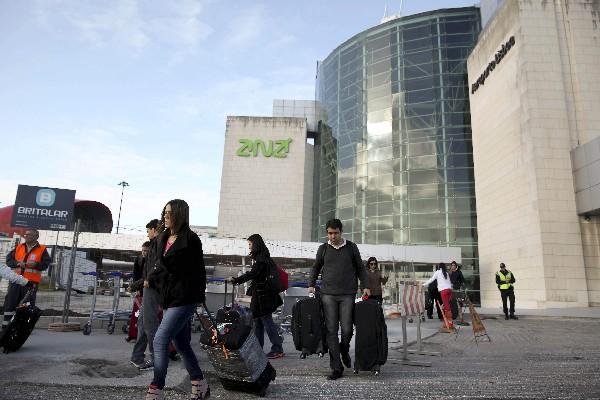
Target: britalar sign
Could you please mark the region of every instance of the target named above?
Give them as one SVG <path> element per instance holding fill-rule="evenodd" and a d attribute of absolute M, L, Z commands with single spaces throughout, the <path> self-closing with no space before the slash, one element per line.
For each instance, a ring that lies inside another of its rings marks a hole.
<path fill-rule="evenodd" d="M 16 198 L 11 221 L 11 227 L 30 228 L 46 230 L 70 230 L 73 219 L 73 215 L 75 196 L 75 190 L 40 187 L 35 186 L 19 185 Z"/>

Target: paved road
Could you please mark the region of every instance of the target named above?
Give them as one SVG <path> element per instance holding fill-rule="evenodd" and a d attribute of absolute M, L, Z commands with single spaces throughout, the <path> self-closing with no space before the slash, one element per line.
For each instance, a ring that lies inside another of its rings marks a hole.
<path fill-rule="evenodd" d="M 327 372 L 327 360 L 315 358 L 299 361 L 288 346 L 286 358 L 273 362 L 279 376 L 269 389 L 267 398 L 322 399 L 477 398 L 550 398 L 555 399 L 600 398 L 600 319 L 570 319 L 523 317 L 518 322 L 490 319 L 484 321 L 492 343 L 473 344 L 471 328 L 464 328 L 457 336 L 450 334 L 438 334 L 425 341 L 424 350 L 442 352 L 440 357 L 410 355 L 410 360 L 431 361 L 431 368 L 403 365 L 401 352 L 390 350 L 389 360 L 378 377 L 365 373 L 358 375 L 348 374 L 339 381 L 329 382 L 323 377 Z M 128 353 L 116 356 L 106 348 L 104 357 L 101 349 L 80 349 L 80 358 L 61 361 L 60 357 L 35 360 L 27 356 L 26 348 L 21 353 L 0 356 L 0 399 L 39 399 L 50 400 L 89 399 L 118 400 L 143 398 L 144 388 L 151 376 L 151 372 L 139 373 L 122 360 Z M 174 364 L 170 373 L 168 399 L 184 399 L 190 396 L 178 390 L 186 385 L 185 375 L 179 364 Z M 209 368 L 205 368 L 210 379 L 214 398 L 243 399 L 253 396 L 223 391 Z M 428 322 L 426 326 L 433 328 L 438 323 Z M 207 367 L 207 362 L 203 354 L 201 364 Z M 56 346 L 68 346 L 57 341 Z M 54 374 L 61 381 L 51 379 Z"/>

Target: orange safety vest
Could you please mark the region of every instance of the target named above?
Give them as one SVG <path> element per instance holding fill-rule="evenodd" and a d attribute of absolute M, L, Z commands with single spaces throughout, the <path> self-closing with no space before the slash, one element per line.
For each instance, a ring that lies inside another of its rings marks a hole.
<path fill-rule="evenodd" d="M 28 254 L 26 244 L 19 244 L 15 250 L 15 260 L 18 262 L 25 262 L 23 263 L 32 262 L 41 262 L 43 255 L 46 250 L 45 246 L 39 244 L 32 249 Z M 26 266 L 24 268 L 18 267 L 13 269 L 15 273 L 16 273 L 35 283 L 40 283 L 42 275 L 40 270 Z"/>

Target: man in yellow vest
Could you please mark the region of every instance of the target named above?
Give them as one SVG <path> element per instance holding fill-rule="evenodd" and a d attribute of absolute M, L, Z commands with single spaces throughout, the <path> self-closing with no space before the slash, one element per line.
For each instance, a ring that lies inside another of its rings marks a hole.
<path fill-rule="evenodd" d="M 496 283 L 500 291 L 503 305 L 503 311 L 505 315 L 505 320 L 512 319 L 517 320 L 518 318 L 514 315 L 515 311 L 515 302 L 514 289 L 513 284 L 515 283 L 515 279 L 513 273 L 507 270 L 504 263 L 500 263 L 500 271 L 496 272 Z M 510 302 L 510 315 L 507 305 L 507 298 Z"/>
<path fill-rule="evenodd" d="M 22 276 L 29 281 L 28 286 L 22 286 L 16 283 L 9 284 L 4 304 L 4 316 L 2 324 L 2 328 L 7 327 L 14 314 L 17 307 L 23 299 L 32 285 L 38 285 L 41 280 L 41 275 L 42 271 L 46 270 L 50 264 L 51 260 L 45 246 L 39 244 L 37 240 L 39 236 L 39 232 L 34 229 L 28 229 L 24 235 L 25 243 L 21 243 L 7 255 L 6 262 L 7 266 L 12 269 L 15 273 Z M 35 303 L 35 290 L 30 299 L 31 303 Z"/>

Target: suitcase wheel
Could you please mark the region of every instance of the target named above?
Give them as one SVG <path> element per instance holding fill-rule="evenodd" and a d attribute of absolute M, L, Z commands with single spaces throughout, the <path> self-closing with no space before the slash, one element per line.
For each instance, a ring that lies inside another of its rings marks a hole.
<path fill-rule="evenodd" d="M 301 353 L 300 356 L 301 359 L 306 359 L 306 354 L 305 353 Z"/>
<path fill-rule="evenodd" d="M 115 326 L 112 324 L 110 324 L 108 325 L 106 330 L 108 334 L 113 334 L 115 329 Z"/>
<path fill-rule="evenodd" d="M 265 397 L 266 395 L 266 388 L 264 387 L 256 394 L 260 397 Z"/>
<path fill-rule="evenodd" d="M 358 369 L 354 369 L 353 372 L 354 374 L 358 374 L 359 372 L 359 370 Z"/>
<path fill-rule="evenodd" d="M 378 376 L 380 372 L 381 371 L 375 370 L 374 369 L 373 374 L 374 376 Z"/>
<path fill-rule="evenodd" d="M 87 336 L 88 334 L 89 336 L 92 330 L 91 327 L 91 325 L 89 322 L 85 324 L 83 328 L 83 332 L 82 333 Z"/>
<path fill-rule="evenodd" d="M 323 352 L 319 352 L 318 354 L 319 358 L 323 358 L 325 354 Z"/>

